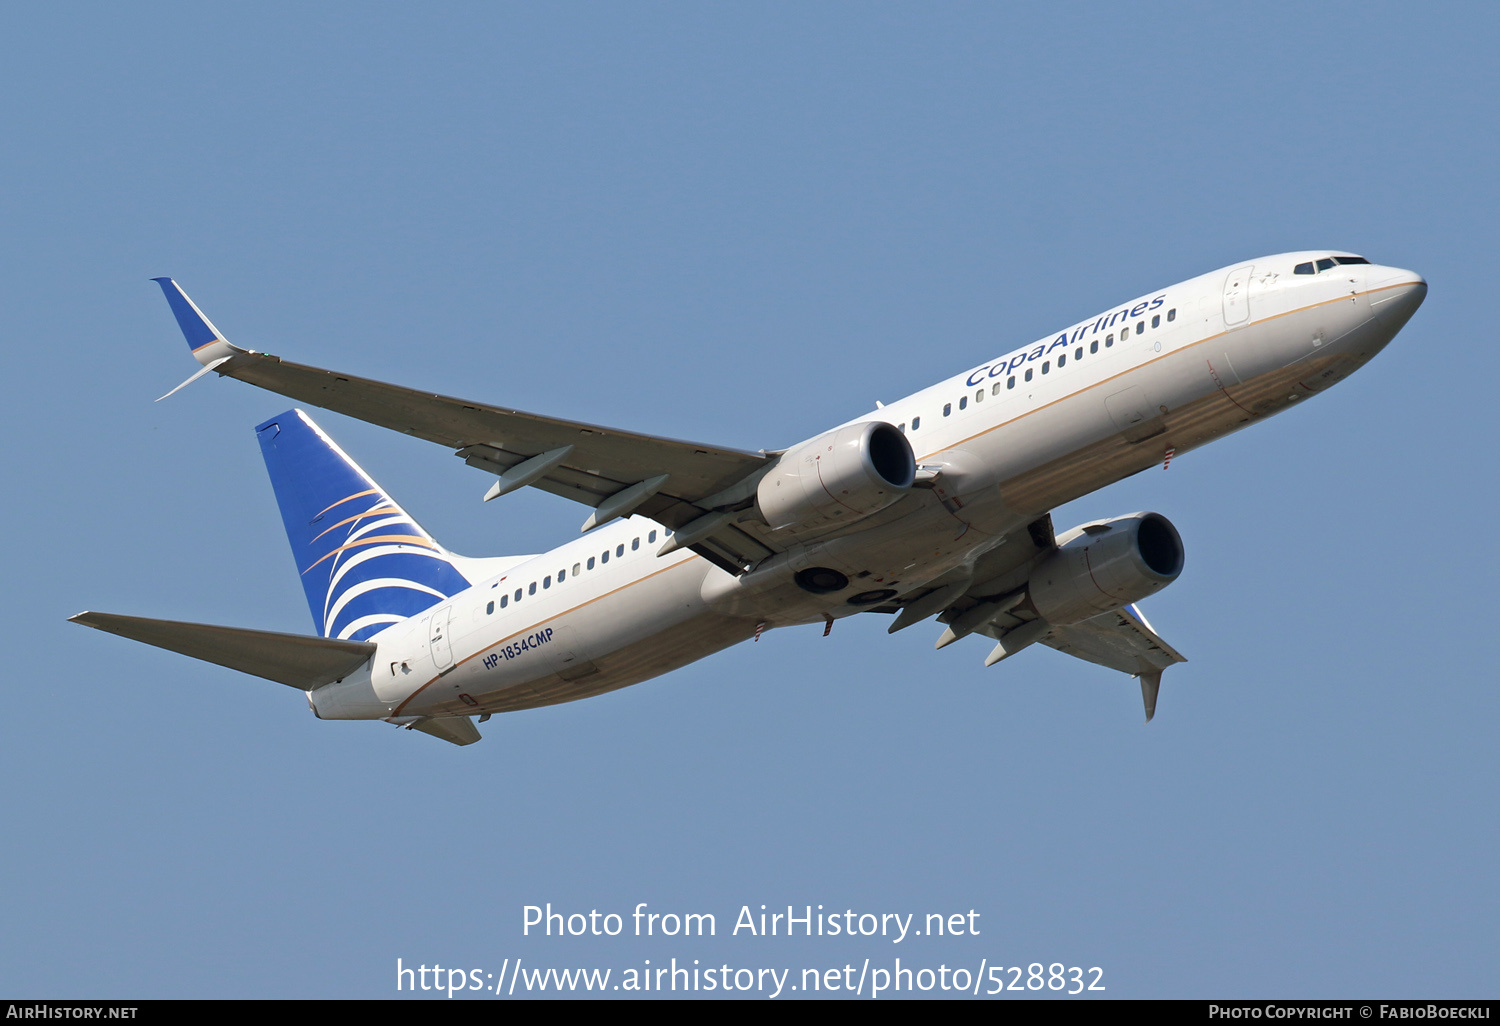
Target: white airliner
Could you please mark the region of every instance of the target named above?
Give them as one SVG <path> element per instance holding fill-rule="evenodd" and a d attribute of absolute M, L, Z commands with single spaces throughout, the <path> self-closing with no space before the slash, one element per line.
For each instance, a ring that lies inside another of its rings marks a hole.
<path fill-rule="evenodd" d="M 296 364 L 230 344 L 171 278 L 157 279 L 201 369 L 183 385 L 212 372 L 447 446 L 471 466 L 495 475 L 486 500 L 529 485 L 592 507 L 580 538 L 542 555 L 468 559 L 445 550 L 300 410 L 287 411 L 256 429 L 318 633 L 305 636 L 87 612 L 73 621 L 296 687 L 321 719 L 380 719 L 464 745 L 481 739 L 473 718 L 589 697 L 650 679 L 775 627 L 824 622 L 865 611 L 893 614 L 892 633 L 934 616 L 944 625 L 938 648 L 975 633 L 993 640 L 987 666 L 1036 643 L 1139 678 L 1148 721 L 1153 717 L 1162 670 L 1184 658 L 1155 632 L 1135 604 L 1173 581 L 1183 569 L 1182 539 L 1167 518 L 1149 511 L 1083 524 L 1056 536 L 1049 510 L 1295 404 L 1338 382 L 1377 354 L 1407 322 L 1427 294 L 1421 276 L 1341 252 L 1313 251 L 1265 257 L 1215 271 L 1114 307 L 785 450 L 750 452 L 647 436 L 441 396 Z"/>

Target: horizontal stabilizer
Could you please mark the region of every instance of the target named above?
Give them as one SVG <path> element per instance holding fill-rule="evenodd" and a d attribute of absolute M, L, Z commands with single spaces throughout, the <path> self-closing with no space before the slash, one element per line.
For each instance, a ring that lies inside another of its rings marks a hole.
<path fill-rule="evenodd" d="M 300 635 L 84 611 L 69 619 L 73 622 L 308 691 L 345 678 L 366 663 L 376 651 L 375 643 L 338 640 Z"/>
<path fill-rule="evenodd" d="M 470 718 L 465 716 L 456 717 L 424 717 L 408 725 L 408 729 L 418 730 L 460 746 L 471 744 L 481 740 L 482 736 Z"/>

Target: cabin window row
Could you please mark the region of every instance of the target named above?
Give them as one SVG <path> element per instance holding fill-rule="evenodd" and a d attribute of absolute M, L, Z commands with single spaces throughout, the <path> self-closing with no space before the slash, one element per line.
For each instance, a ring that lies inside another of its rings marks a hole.
<path fill-rule="evenodd" d="M 544 590 L 550 589 L 554 583 L 554 576 L 549 574 L 543 577 L 540 582 L 535 581 L 499 596 L 498 605 L 502 610 L 513 602 L 520 603 L 526 595 L 536 595 L 539 585 Z M 556 583 L 560 585 L 571 576 L 576 578 L 585 572 L 609 563 L 612 550 L 606 549 L 597 557 L 591 556 L 584 562 L 574 563 L 570 571 L 566 568 L 558 570 L 555 576 Z M 623 542 L 615 546 L 613 552 L 614 558 L 623 558 L 627 546 Z M 630 540 L 629 547 L 632 552 L 640 549 L 642 539 L 638 536 Z M 658 531 L 651 530 L 645 539 L 648 545 L 657 541 Z M 496 600 L 490 600 L 486 606 L 486 614 L 493 614 L 496 609 Z M 492 588 L 500 586 L 498 581 Z M 664 535 L 671 535 L 669 530 Z"/>
<path fill-rule="evenodd" d="M 1150 318 L 1149 329 L 1160 328 L 1164 315 L 1156 314 Z M 1086 347 L 1078 345 L 1071 357 L 1075 362 L 1084 359 Z M 1089 343 L 1087 350 L 1088 355 L 1098 354 L 1100 347 L 1100 341 L 1096 339 Z M 1068 364 L 1069 356 L 1065 351 L 1056 358 L 1056 366 L 1060 369 Z M 1119 341 L 1123 342 L 1131 338 L 1131 327 L 1127 325 L 1121 329 Z M 1143 319 L 1135 325 L 1135 332 L 1138 336 L 1148 330 L 1147 322 Z M 1027 367 L 1021 380 L 1028 382 L 1034 380 L 1035 368 Z M 1104 349 L 1111 348 L 1115 341 L 1115 333 L 1108 333 L 1103 342 Z M 1010 375 L 1004 383 L 1004 389 L 1016 388 L 1017 375 Z M 1167 323 L 1175 322 L 1176 308 L 1170 308 L 1164 316 Z M 1052 360 L 1044 360 L 1041 366 L 1041 374 L 1050 374 Z M 965 395 L 958 400 L 958 410 L 965 410 L 970 398 Z M 998 395 L 1002 389 L 1002 382 L 996 381 L 991 388 L 991 395 Z M 979 388 L 974 397 L 975 404 L 984 399 L 984 390 Z M 943 416 L 951 416 L 953 403 L 944 405 Z"/>
<path fill-rule="evenodd" d="M 1149 329 L 1160 328 L 1164 315 L 1156 314 L 1150 317 Z M 1086 347 L 1078 345 L 1071 357 L 1075 362 L 1084 359 Z M 1087 353 L 1091 355 L 1099 353 L 1100 343 L 1096 338 L 1088 344 Z M 1009 375 L 1003 385 L 1004 389 L 1015 389 L 1017 382 L 1017 375 Z M 1143 318 L 1135 326 L 1135 332 L 1138 336 L 1148 330 L 1148 322 Z M 1131 337 L 1131 328 L 1128 324 L 1120 329 L 1120 341 L 1124 342 Z M 971 399 L 966 394 L 957 400 L 957 407 L 961 411 L 966 409 Z M 1067 365 L 1069 357 L 1066 352 L 1056 357 L 1056 364 L 1059 369 Z M 1115 342 L 1115 333 L 1108 333 L 1103 342 L 1104 349 L 1111 348 Z M 1035 375 L 1035 368 L 1027 367 L 1021 380 L 1031 382 Z M 1176 320 L 1176 308 L 1170 308 L 1165 315 L 1165 321 L 1170 324 Z M 982 387 L 974 393 L 973 403 L 981 403 L 985 397 L 985 391 Z M 990 395 L 999 395 L 1002 389 L 1002 382 L 996 381 L 991 388 Z M 1040 367 L 1043 375 L 1050 373 L 1052 360 L 1045 360 Z M 954 403 L 944 404 L 942 416 L 952 416 Z M 919 416 L 911 418 L 911 430 L 920 429 L 921 420 Z M 902 433 L 907 433 L 907 423 L 901 422 L 897 427 Z M 1345 258 L 1348 263 L 1354 261 Z"/>

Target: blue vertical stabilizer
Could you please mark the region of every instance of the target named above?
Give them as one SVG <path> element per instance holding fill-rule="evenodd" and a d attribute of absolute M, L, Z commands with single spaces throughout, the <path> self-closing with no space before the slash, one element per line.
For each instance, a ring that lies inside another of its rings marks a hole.
<path fill-rule="evenodd" d="M 255 428 L 317 630 L 324 636 L 360 641 L 471 586 L 455 566 L 452 557 L 300 410 L 291 410 Z"/>

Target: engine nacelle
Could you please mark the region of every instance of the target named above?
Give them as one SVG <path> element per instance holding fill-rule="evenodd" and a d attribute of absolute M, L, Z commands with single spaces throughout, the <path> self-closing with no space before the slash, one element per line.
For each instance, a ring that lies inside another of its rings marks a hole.
<path fill-rule="evenodd" d="M 1053 624 L 1071 624 L 1143 599 L 1177 579 L 1184 565 L 1184 552 L 1179 532 L 1163 515 L 1145 512 L 1079 526 L 1060 537 L 1058 550 L 1040 564 L 1030 577 L 1027 594 L 1040 617 Z"/>
<path fill-rule="evenodd" d="M 762 518 L 773 528 L 795 534 L 836 524 L 853 522 L 894 504 L 912 488 L 916 472 L 915 457 L 906 436 L 894 426 L 883 422 L 861 422 L 831 431 L 784 455 L 757 486 L 756 503 Z"/>

